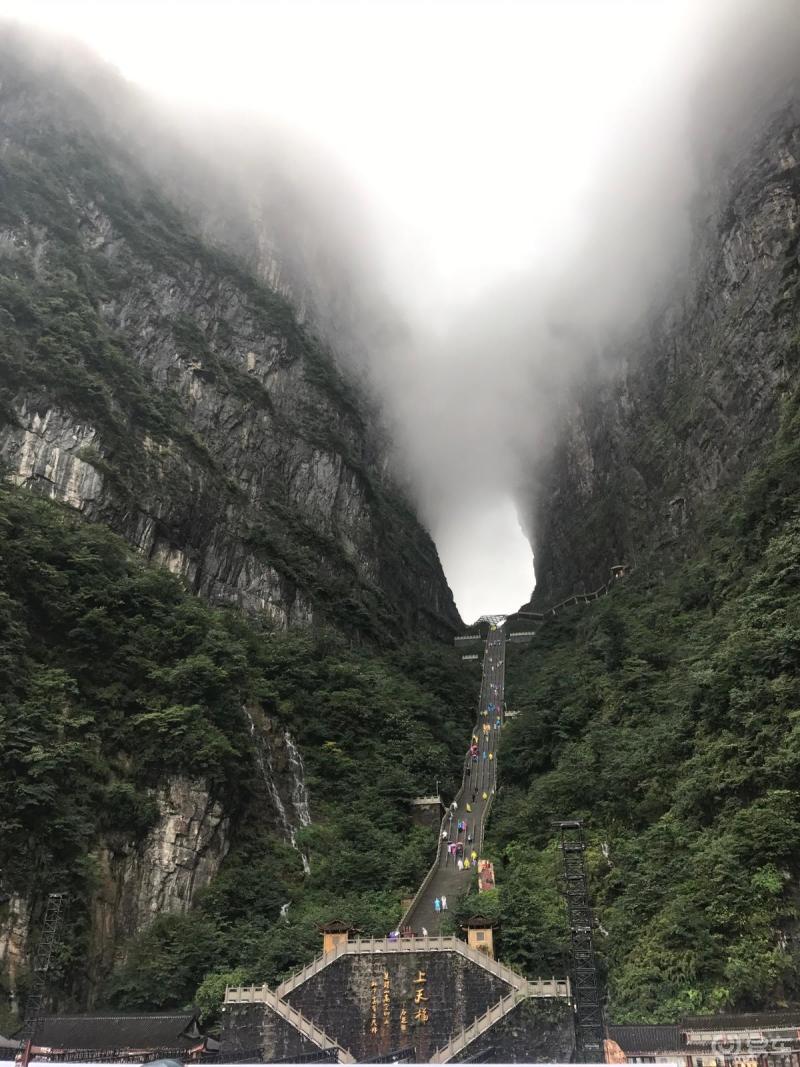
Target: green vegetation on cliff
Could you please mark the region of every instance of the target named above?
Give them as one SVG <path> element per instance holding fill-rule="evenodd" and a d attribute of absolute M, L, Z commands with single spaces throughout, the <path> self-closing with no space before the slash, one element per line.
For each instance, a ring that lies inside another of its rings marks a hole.
<path fill-rule="evenodd" d="M 508 704 L 523 711 L 503 735 L 503 784 L 491 828 L 492 844 L 499 858 L 503 958 L 537 974 L 563 968 L 564 914 L 557 892 L 559 861 L 549 823 L 553 816 L 585 817 L 591 840 L 589 859 L 598 926 L 596 941 L 607 971 L 610 1017 L 616 1021 L 672 1021 L 684 1013 L 777 1006 L 800 1000 L 799 880 L 800 870 L 800 397 L 786 402 L 780 430 L 766 457 L 708 527 L 705 552 L 663 578 L 642 569 L 604 601 L 560 615 L 523 651 L 511 649 L 508 665 Z"/>
<path fill-rule="evenodd" d="M 147 552 L 161 545 L 184 560 L 203 585 L 195 590 L 258 612 L 266 598 L 293 621 L 313 614 L 343 632 L 387 646 L 421 630 L 448 635 L 459 621 L 432 542 L 388 470 L 384 436 L 374 404 L 310 326 L 301 322 L 289 300 L 260 279 L 254 266 L 206 239 L 205 211 L 188 192 L 181 197 L 153 159 L 163 153 L 165 173 L 202 169 L 200 162 L 182 152 L 111 71 L 68 72 L 10 28 L 0 28 L 0 223 L 4 236 L 0 253 L 0 456 L 34 487 L 75 504 L 65 490 L 67 465 L 77 459 L 95 470 L 91 500 L 79 502 L 86 516 L 101 521 Z M 53 482 L 45 470 L 58 466 Z"/>
<path fill-rule="evenodd" d="M 163 915 L 128 951 L 127 964 L 102 985 L 99 996 L 130 1009 L 186 1004 L 207 975 L 240 967 L 248 979 L 271 981 L 316 954 L 319 942 L 317 923 L 343 913 L 371 933 L 383 935 L 398 918 L 400 896 L 414 889 L 430 859 L 431 835 L 410 825 L 407 800 L 433 788 L 435 777 L 452 786 L 471 713 L 474 684 L 451 649 L 410 645 L 382 655 L 352 648 L 334 632 L 273 632 L 232 612 L 212 609 L 193 596 L 168 572 L 143 563 L 116 536 L 24 491 L 0 487 L 0 890 L 41 902 L 49 890 L 70 893 L 69 921 L 52 988 L 72 991 L 78 1005 L 100 974 L 87 975 L 92 899 L 100 887 L 99 849 L 132 850 L 158 820 L 157 787 L 177 775 L 204 782 L 232 820 L 232 848 L 221 872 L 188 916 Z M 268 717 L 291 730 L 305 755 L 313 821 L 299 841 L 311 860 L 311 875 L 303 875 L 299 854 L 283 840 L 267 796 L 245 707 L 260 724 Z M 291 902 L 286 922 L 278 919 L 282 903 Z M 8 901 L 0 905 L 0 922 L 7 917 Z"/>

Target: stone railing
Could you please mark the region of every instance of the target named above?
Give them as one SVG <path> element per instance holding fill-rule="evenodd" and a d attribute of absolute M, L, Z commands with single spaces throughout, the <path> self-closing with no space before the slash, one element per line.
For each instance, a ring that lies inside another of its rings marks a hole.
<path fill-rule="evenodd" d="M 567 607 L 576 605 L 580 603 L 589 603 L 597 600 L 608 593 L 619 582 L 634 572 L 635 566 L 626 566 L 623 574 L 613 576 L 603 585 L 593 592 L 585 593 L 575 593 L 561 601 L 544 609 L 540 612 L 533 612 L 519 611 L 513 614 L 526 618 L 532 618 L 542 622 L 548 616 L 557 615 L 559 611 Z M 509 637 L 514 636 L 509 633 Z"/>
<path fill-rule="evenodd" d="M 449 807 L 442 818 L 439 829 L 435 859 L 413 897 L 410 904 L 404 913 L 398 925 L 400 930 L 409 925 L 409 919 L 435 876 L 441 863 L 442 856 L 446 841 L 442 836 L 443 832 L 447 829 L 448 821 L 452 816 Z M 467 758 L 463 764 L 461 785 L 454 799 L 459 806 L 462 800 L 467 780 L 466 776 Z"/>
<path fill-rule="evenodd" d="M 321 955 L 279 985 L 273 995 L 283 998 L 338 959 L 346 955 L 430 952 L 456 952 L 496 976 L 526 997 L 544 997 L 569 998 L 571 994 L 569 980 L 541 979 L 530 981 L 499 962 L 454 936 L 403 938 L 396 940 L 375 938 L 354 940 L 341 943 L 330 951 Z"/>
<path fill-rule="evenodd" d="M 503 998 L 485 1012 L 483 1016 L 476 1018 L 470 1026 L 464 1028 L 444 1046 L 434 1052 L 430 1059 L 430 1063 L 447 1063 L 483 1033 L 501 1019 L 518 1004 L 521 999 L 519 992 L 514 991 Z"/>
<path fill-rule="evenodd" d="M 478 852 L 482 851 L 486 825 L 490 814 L 499 777 L 499 738 L 493 749 L 493 777 L 494 783 L 489 792 L 488 802 L 484 806 L 481 816 L 478 833 L 475 837 L 475 846 Z M 502 671 L 502 685 L 504 694 L 505 664 L 505 647 L 508 635 L 503 630 L 503 636 L 501 642 L 501 650 L 503 658 Z"/>
<path fill-rule="evenodd" d="M 226 987 L 225 996 L 225 1004 L 260 1003 L 266 1004 L 304 1036 L 319 1048 L 325 1050 L 335 1049 L 338 1063 L 356 1063 L 355 1057 L 308 1018 L 281 998 L 278 993 L 271 990 L 264 984 L 259 986 Z"/>
<path fill-rule="evenodd" d="M 450 816 L 449 811 L 444 814 L 440 827 L 435 858 L 400 921 L 398 928 L 402 929 L 410 924 L 410 918 L 435 876 L 441 863 L 443 848 L 445 844 L 445 840 L 442 835 Z M 470 762 L 468 756 L 463 763 L 461 785 L 454 799 L 459 806 L 468 788 L 468 781 L 466 771 Z M 479 852 L 482 846 L 483 836 L 487 812 L 491 805 L 491 793 L 490 799 L 482 816 L 480 824 L 480 838 L 475 837 L 474 846 Z M 479 697 L 479 712 L 483 706 L 485 694 L 486 674 L 486 657 L 484 648 L 484 658 L 480 692 Z M 473 733 L 479 733 L 482 725 L 480 713 L 473 729 Z M 493 775 L 496 787 L 497 775 L 495 767 Z M 502 645 L 505 646 L 505 631 L 503 631 Z M 505 665 L 503 665 L 503 677 L 505 673 Z"/>

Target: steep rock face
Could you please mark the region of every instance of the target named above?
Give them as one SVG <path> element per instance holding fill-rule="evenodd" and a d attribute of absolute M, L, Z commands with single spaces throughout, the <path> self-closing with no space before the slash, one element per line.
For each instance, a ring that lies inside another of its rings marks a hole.
<path fill-rule="evenodd" d="M 27 955 L 30 921 L 30 907 L 28 901 L 18 894 L 11 894 L 4 907 L 5 913 L 0 921 L 0 965 L 4 970 L 10 998 L 9 1006 L 13 1011 L 15 1007 L 15 993 L 20 972 L 26 970 L 28 964 Z"/>
<path fill-rule="evenodd" d="M 109 972 L 125 941 L 148 926 L 160 914 L 187 912 L 199 890 L 207 886 L 218 871 L 231 843 L 230 821 L 221 804 L 210 796 L 205 782 L 173 778 L 153 791 L 159 814 L 157 820 L 142 840 L 133 840 L 121 835 L 108 835 L 93 852 L 97 885 L 89 904 L 88 959 L 83 973 L 90 989 Z M 5 904 L 0 922 L 0 964 L 13 1001 L 21 973 L 30 967 L 30 933 L 39 927 L 45 902 L 13 894 Z"/>
<path fill-rule="evenodd" d="M 0 341 L 0 458 L 15 481 L 79 509 L 88 519 L 107 522 L 148 556 L 184 575 L 199 594 L 252 611 L 267 611 L 279 625 L 327 621 L 384 639 L 417 627 L 447 635 L 459 620 L 434 547 L 388 472 L 386 445 L 378 417 L 358 388 L 343 378 L 326 349 L 298 320 L 284 298 L 198 238 L 190 220 L 165 199 L 123 143 L 124 130 L 109 130 L 86 95 L 66 82 L 55 87 L 9 55 L 0 92 L 2 212 L 0 216 Z"/>
<path fill-rule="evenodd" d="M 208 885 L 219 868 L 230 846 L 230 822 L 220 803 L 211 798 L 204 783 L 175 778 L 160 786 L 156 796 L 159 809 L 158 821 L 142 842 L 105 843 L 96 855 L 100 885 L 92 906 L 93 970 L 102 972 L 110 967 L 116 946 L 142 930 L 160 914 L 187 911 L 197 891 Z"/>
<path fill-rule="evenodd" d="M 660 556 L 679 555 L 690 548 L 704 510 L 720 491 L 736 483 L 757 458 L 761 445 L 776 429 L 782 393 L 798 374 L 798 240 L 800 236 L 800 106 L 796 103 L 775 115 L 758 139 L 698 208 L 690 266 L 680 298 L 675 298 L 646 334 L 632 341 L 611 375 L 598 369 L 572 398 L 555 447 L 539 470 L 536 512 L 533 519 L 537 582 L 536 602 L 545 603 L 579 589 L 592 589 L 607 579 L 610 565 L 620 562 L 634 563 L 655 550 Z"/>
<path fill-rule="evenodd" d="M 213 882 L 230 848 L 235 830 L 225 805 L 211 794 L 205 781 L 170 777 L 152 791 L 159 815 L 145 836 L 137 840 L 123 834 L 107 834 L 91 853 L 97 881 L 88 906 L 89 927 L 86 964 L 78 993 L 90 1003 L 103 996 L 102 981 L 124 954 L 124 945 L 160 915 L 188 912 L 198 892 Z M 258 803 L 260 823 L 274 827 L 294 848 L 297 831 L 311 822 L 303 761 L 288 731 L 277 722 L 253 709 L 248 714 L 254 737 L 254 751 L 263 787 Z M 30 931 L 38 929 L 45 901 L 11 894 L 0 911 L 0 967 L 14 1003 L 20 975 L 30 967 Z M 309 869 L 305 855 L 300 854 L 305 870 Z"/>

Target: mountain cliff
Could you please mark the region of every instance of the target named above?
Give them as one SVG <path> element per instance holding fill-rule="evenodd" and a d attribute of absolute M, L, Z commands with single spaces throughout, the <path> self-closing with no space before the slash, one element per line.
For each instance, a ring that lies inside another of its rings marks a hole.
<path fill-rule="evenodd" d="M 449 638 L 460 622 L 434 546 L 391 472 L 389 444 L 378 409 L 315 330 L 309 297 L 286 279 L 302 275 L 300 252 L 284 270 L 279 251 L 292 237 L 285 219 L 263 220 L 265 230 L 248 235 L 249 260 L 236 258 L 237 239 L 201 213 L 204 174 L 186 173 L 186 202 L 178 202 L 180 172 L 201 165 L 121 80 L 92 58 L 7 28 L 0 32 L 0 678 L 0 1029 L 12 1028 L 24 1001 L 47 892 L 67 892 L 69 918 L 50 976 L 55 1005 L 173 1006 L 192 999 L 203 981 L 240 964 L 258 980 L 271 980 L 316 953 L 319 923 L 343 906 L 367 930 L 384 934 L 427 863 L 428 835 L 412 826 L 407 800 L 450 776 L 468 718 L 469 683 L 453 651 L 417 639 Z M 414 736 L 414 765 L 398 766 L 395 751 Z"/>
<path fill-rule="evenodd" d="M 584 819 L 597 948 L 610 1021 L 675 1023 L 690 1014 L 786 1008 L 800 1003 L 800 932 L 798 928 L 800 761 L 797 745 L 800 595 L 800 246 L 800 110 L 795 103 L 773 112 L 749 144 L 720 165 L 698 208 L 690 267 L 679 291 L 648 332 L 631 342 L 615 372 L 606 365 L 575 393 L 555 448 L 541 469 L 534 604 L 604 583 L 612 563 L 635 564 L 635 569 L 598 602 L 574 605 L 550 617 L 524 651 L 510 647 L 507 665 L 507 700 L 519 713 L 504 737 L 503 784 L 491 830 L 500 897 L 500 951 L 531 974 L 564 965 L 563 908 L 557 889 L 560 859 L 551 827 L 553 818 Z"/>
<path fill-rule="evenodd" d="M 656 568 L 690 553 L 697 545 L 704 515 L 754 466 L 777 427 L 781 400 L 797 383 L 798 242 L 800 238 L 800 104 L 797 100 L 770 113 L 739 153 L 720 161 L 693 205 L 694 239 L 685 276 L 659 314 L 618 352 L 595 365 L 573 393 L 555 438 L 556 444 L 537 470 L 536 504 L 532 521 L 537 583 L 535 601 L 545 604 L 580 589 L 591 590 L 607 580 L 610 565 L 653 558 Z"/>
<path fill-rule="evenodd" d="M 124 85 L 101 67 L 72 77 L 69 66 L 7 30 L 0 41 L 3 72 L 0 97 L 0 457 L 13 480 L 111 526 L 146 556 L 186 578 L 192 589 L 212 601 L 268 614 L 283 625 L 332 622 L 349 631 L 387 642 L 417 629 L 448 636 L 459 620 L 433 545 L 389 471 L 388 446 L 378 412 L 308 325 L 301 325 L 286 297 L 200 235 L 202 223 L 171 201 L 147 164 L 147 109 L 127 97 Z M 166 134 L 153 123 L 153 139 L 162 142 Z"/>
<path fill-rule="evenodd" d="M 15 1024 L 7 1010 L 24 1008 L 30 965 L 48 892 L 67 894 L 67 923 L 54 957 L 49 991 L 58 1006 L 112 1003 L 133 1008 L 174 1006 L 192 999 L 203 980 L 236 967 L 268 982 L 316 954 L 319 923 L 343 908 L 367 930 L 381 934 L 400 917 L 400 899 L 414 888 L 429 862 L 431 832 L 414 826 L 408 801 L 440 782 L 450 790 L 460 770 L 461 740 L 469 722 L 473 680 L 454 650 L 429 640 L 378 653 L 373 646 L 354 646 L 336 629 L 276 628 L 265 619 L 209 606 L 166 569 L 142 558 L 101 523 L 87 523 L 72 507 L 41 499 L 22 488 L 0 486 L 0 956 L 0 1024 Z M 413 759 L 398 760 L 397 752 L 413 738 Z"/>

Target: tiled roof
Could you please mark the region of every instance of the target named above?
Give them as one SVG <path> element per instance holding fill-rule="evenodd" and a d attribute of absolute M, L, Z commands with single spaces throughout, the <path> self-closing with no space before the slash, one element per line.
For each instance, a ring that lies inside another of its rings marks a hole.
<path fill-rule="evenodd" d="M 631 1055 L 638 1053 L 672 1052 L 680 1050 L 683 1044 L 679 1027 L 672 1025 L 658 1025 L 643 1024 L 639 1025 L 609 1025 L 608 1030 L 609 1037 L 616 1042 L 626 1054 Z"/>
<path fill-rule="evenodd" d="M 83 1015 L 44 1016 L 39 1020 L 36 1030 L 36 1045 L 77 1049 L 148 1049 L 171 1048 L 198 1043 L 195 1013 L 167 1013 L 123 1015 L 115 1013 L 94 1013 Z"/>
<path fill-rule="evenodd" d="M 681 1024 L 683 1030 L 719 1030 L 785 1028 L 791 1028 L 800 1027 L 800 1010 L 782 1011 L 686 1017 Z"/>

